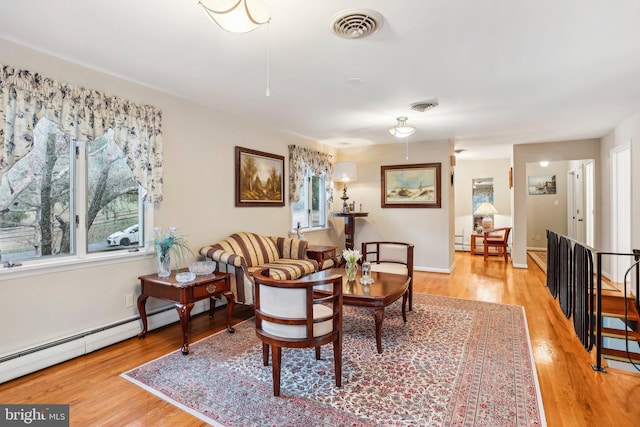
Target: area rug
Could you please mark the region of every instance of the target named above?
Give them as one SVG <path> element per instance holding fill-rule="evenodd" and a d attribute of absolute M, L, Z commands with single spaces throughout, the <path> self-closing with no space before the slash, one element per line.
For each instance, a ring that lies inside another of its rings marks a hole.
<path fill-rule="evenodd" d="M 344 306 L 343 373 L 342 388 L 336 388 L 331 346 L 322 347 L 322 360 L 316 361 L 314 349 L 283 349 L 281 397 L 273 397 L 271 366 L 262 366 L 261 345 L 255 334 L 253 318 L 237 325 L 235 335 L 223 331 L 190 345 L 190 355 L 183 356 L 179 350 L 122 374 L 124 378 L 185 410 L 213 426 L 449 426 L 541 426 L 546 424 L 523 307 L 488 303 L 420 294 L 414 294 L 414 310 L 408 313 L 408 322 L 403 325 L 399 301 L 386 308 L 382 332 L 383 354 L 376 353 L 373 317 L 368 309 Z"/>

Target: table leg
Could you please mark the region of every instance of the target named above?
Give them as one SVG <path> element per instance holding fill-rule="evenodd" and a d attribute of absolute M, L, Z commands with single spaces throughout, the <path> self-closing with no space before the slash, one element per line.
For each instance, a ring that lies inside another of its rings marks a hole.
<path fill-rule="evenodd" d="M 216 300 L 213 296 L 209 298 L 210 307 L 209 308 L 209 317 L 210 319 L 214 318 L 215 312 L 215 304 Z"/>
<path fill-rule="evenodd" d="M 232 292 L 230 291 L 224 291 L 223 294 L 227 301 L 227 329 L 229 333 L 234 333 L 235 329 L 231 326 L 231 320 L 234 303 L 234 296 Z"/>
<path fill-rule="evenodd" d="M 147 331 L 147 324 L 146 305 L 146 301 L 148 298 L 148 296 L 141 294 L 137 300 L 137 304 L 140 315 L 142 321 L 143 327 L 142 331 L 138 335 L 138 339 L 144 339 L 146 335 Z"/>
<path fill-rule="evenodd" d="M 382 345 L 381 340 L 382 326 L 384 315 L 384 308 L 374 308 L 374 315 L 376 334 L 376 341 L 377 351 L 380 355 L 382 352 Z"/>
<path fill-rule="evenodd" d="M 407 322 L 406 313 L 407 300 L 410 298 L 410 293 L 409 289 L 403 294 L 402 307 L 402 315 L 404 323 L 406 323 Z M 411 302 L 409 305 L 411 306 Z"/>
<path fill-rule="evenodd" d="M 178 312 L 180 318 L 180 322 L 183 334 L 183 345 L 181 350 L 182 354 L 187 355 L 189 352 L 188 335 L 190 331 L 190 313 L 194 305 L 193 303 L 188 303 L 186 304 L 177 304 L 175 305 Z"/>

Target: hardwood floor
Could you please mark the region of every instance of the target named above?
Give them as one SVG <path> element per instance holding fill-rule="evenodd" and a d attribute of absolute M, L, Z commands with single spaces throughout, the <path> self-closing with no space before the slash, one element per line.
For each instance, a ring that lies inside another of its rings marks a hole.
<path fill-rule="evenodd" d="M 451 274 L 415 272 L 414 291 L 467 299 L 524 306 L 526 314 L 548 426 L 604 426 L 627 427 L 640 425 L 640 375 L 610 369 L 607 374 L 592 371 L 593 357 L 583 349 L 572 328 L 571 321 L 566 319 L 544 285 L 545 276 L 532 261 L 528 269 L 515 269 L 501 259 L 493 257 L 484 263 L 483 257 L 457 252 L 455 271 Z M 71 426 L 200 426 L 207 425 L 185 412 L 119 377 L 121 373 L 181 347 L 182 341 L 179 324 L 148 332 L 145 340 L 132 339 L 18 379 L 0 385 L 0 403 L 70 403 Z M 210 320 L 206 314 L 196 316 L 192 323 L 192 342 L 224 328 L 224 310 L 216 310 L 216 319 Z M 250 310 L 243 306 L 236 306 L 234 313 L 234 324 L 250 316 Z"/>

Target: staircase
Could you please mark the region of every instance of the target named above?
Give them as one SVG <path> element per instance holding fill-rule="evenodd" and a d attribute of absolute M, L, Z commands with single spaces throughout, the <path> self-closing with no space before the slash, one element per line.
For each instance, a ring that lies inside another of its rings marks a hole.
<path fill-rule="evenodd" d="M 602 336 L 603 340 L 601 352 L 604 359 L 620 361 L 628 363 L 630 359 L 636 364 L 640 364 L 640 316 L 633 296 L 624 297 L 622 292 L 603 291 L 602 300 L 602 313 L 603 321 Z M 629 354 L 627 354 L 625 340 L 629 341 L 628 346 Z M 625 321 L 625 303 L 627 307 L 627 315 Z"/>

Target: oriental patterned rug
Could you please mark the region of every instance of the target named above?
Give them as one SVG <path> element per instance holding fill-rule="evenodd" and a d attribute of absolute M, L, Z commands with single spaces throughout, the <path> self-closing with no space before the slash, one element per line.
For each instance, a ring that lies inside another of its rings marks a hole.
<path fill-rule="evenodd" d="M 124 378 L 214 426 L 469 426 L 541 426 L 546 424 L 523 307 L 471 301 L 415 293 L 414 311 L 408 313 L 408 322 L 403 325 L 399 301 L 386 308 L 383 329 L 383 355 L 376 352 L 373 318 L 367 309 L 344 306 L 343 373 L 342 388 L 335 387 L 331 346 L 323 346 L 321 360 L 316 362 L 314 349 L 283 349 L 281 397 L 273 397 L 272 390 L 271 366 L 262 366 L 260 342 L 255 335 L 253 318 L 237 325 L 235 335 L 223 331 L 192 344 L 189 356 L 183 356 L 179 350 L 122 374 Z"/>

